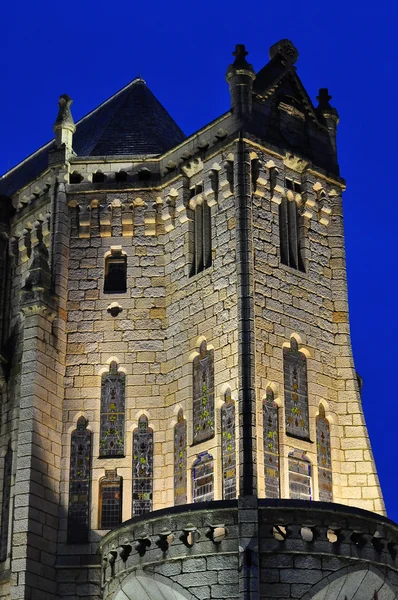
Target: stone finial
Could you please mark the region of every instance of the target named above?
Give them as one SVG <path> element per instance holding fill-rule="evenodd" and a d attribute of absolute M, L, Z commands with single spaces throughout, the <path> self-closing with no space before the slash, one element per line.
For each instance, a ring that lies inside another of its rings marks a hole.
<path fill-rule="evenodd" d="M 293 65 L 297 61 L 299 54 L 297 49 L 291 41 L 287 39 L 282 39 L 271 46 L 269 50 L 269 55 L 271 60 L 278 54 L 283 57 L 284 61 Z"/>
<path fill-rule="evenodd" d="M 252 98 L 253 82 L 256 76 L 252 65 L 247 62 L 246 57 L 248 53 L 243 44 L 237 44 L 234 53 L 235 59 L 233 63 L 228 66 L 226 77 L 230 87 L 231 101 L 231 106 L 232 110 L 238 117 L 242 117 L 252 112 Z"/>
<path fill-rule="evenodd" d="M 72 151 L 72 146 L 73 134 L 76 129 L 70 109 L 73 100 L 66 94 L 60 96 L 58 104 L 59 108 L 58 114 L 53 129 L 55 136 L 56 147 L 60 148 L 64 145 L 67 150 Z"/>
<path fill-rule="evenodd" d="M 337 110 L 330 105 L 330 101 L 333 96 L 330 96 L 327 88 L 319 88 L 319 94 L 317 97 L 318 102 L 318 106 L 316 109 L 317 113 L 321 114 L 325 119 L 331 118 L 335 121 L 337 126 L 339 119 L 338 115 Z"/>

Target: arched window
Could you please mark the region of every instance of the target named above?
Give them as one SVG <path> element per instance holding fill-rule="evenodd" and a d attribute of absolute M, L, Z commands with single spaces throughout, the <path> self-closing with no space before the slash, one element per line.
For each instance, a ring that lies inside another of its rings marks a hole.
<path fill-rule="evenodd" d="M 266 395 L 263 401 L 263 426 L 264 460 L 265 498 L 280 498 L 280 469 L 279 446 L 279 430 L 278 407 L 274 400 L 274 394 L 271 388 L 267 388 Z"/>
<path fill-rule="evenodd" d="M 193 363 L 193 442 L 197 443 L 213 438 L 215 429 L 214 422 L 214 350 L 207 350 L 207 345 L 205 340 L 200 344 L 200 354 L 194 358 Z"/>
<path fill-rule="evenodd" d="M 0 537 L 0 561 L 3 562 L 7 559 L 8 541 L 9 520 L 10 512 L 11 482 L 12 476 L 12 464 L 13 454 L 11 446 L 11 442 L 9 442 L 6 454 L 4 460 L 3 489 L 2 500 L 1 528 Z"/>
<path fill-rule="evenodd" d="M 212 501 L 214 498 L 214 464 L 213 457 L 207 452 L 199 453 L 197 460 L 194 462 L 192 470 L 192 479 L 193 501 L 195 503 L 208 501 Z"/>
<path fill-rule="evenodd" d="M 301 185 L 297 182 L 286 179 L 286 187 L 289 191 L 282 199 L 279 209 L 280 248 L 281 258 L 281 263 L 303 272 L 305 271 L 304 264 L 302 257 L 301 242 L 301 218 L 295 197 L 296 194 L 301 192 Z"/>
<path fill-rule="evenodd" d="M 322 404 L 319 407 L 319 416 L 316 417 L 316 434 L 317 452 L 319 501 L 333 502 L 333 492 L 332 469 L 330 439 L 330 429 L 329 422 L 325 416 L 325 410 Z"/>
<path fill-rule="evenodd" d="M 236 459 L 235 436 L 235 403 L 232 399 L 230 389 L 225 393 L 225 401 L 221 408 L 222 444 L 221 442 L 222 458 L 223 486 L 223 499 L 236 499 Z"/>
<path fill-rule="evenodd" d="M 67 536 L 68 543 L 83 543 L 88 541 L 89 523 L 90 495 L 91 442 L 91 432 L 87 428 L 87 421 L 83 416 L 78 419 L 76 428 L 72 433 L 71 440 L 69 487 L 68 525 Z"/>
<path fill-rule="evenodd" d="M 187 504 L 187 424 L 184 418 L 182 409 L 180 409 L 178 413 L 178 420 L 174 428 L 174 504 L 178 505 Z"/>
<path fill-rule="evenodd" d="M 125 403 L 125 374 L 118 371 L 118 364 L 114 361 L 110 363 L 109 372 L 102 375 L 101 388 L 101 405 L 100 428 L 100 442 L 99 457 L 124 457 Z"/>
<path fill-rule="evenodd" d="M 143 514 L 152 511 L 153 481 L 153 433 L 152 429 L 148 427 L 148 418 L 143 414 L 139 419 L 138 426 L 134 431 L 133 436 L 133 506 L 132 508 L 133 516 Z"/>
<path fill-rule="evenodd" d="M 193 259 L 191 271 L 191 276 L 196 274 L 210 267 L 212 263 L 212 247 L 211 224 L 211 210 L 205 197 L 197 202 L 194 209 L 193 228 Z M 202 184 L 191 187 L 190 192 L 190 197 L 193 198 L 197 195 L 202 194 L 203 188 Z"/>
<path fill-rule="evenodd" d="M 289 474 L 289 491 L 291 499 L 312 500 L 312 476 L 311 463 L 304 453 L 298 450 L 295 450 L 290 453 L 288 458 Z"/>
<path fill-rule="evenodd" d="M 123 251 L 112 251 L 112 254 L 105 258 L 105 268 L 104 289 L 104 293 L 125 293 L 127 290 L 127 256 L 121 252 Z"/>
<path fill-rule="evenodd" d="M 283 349 L 285 410 L 286 416 L 286 434 L 303 439 L 309 439 L 308 393 L 307 386 L 307 363 L 305 355 L 299 351 L 297 341 L 291 337 L 291 347 Z"/>
<path fill-rule="evenodd" d="M 117 475 L 117 469 L 113 470 L 105 470 L 105 477 L 101 478 L 99 485 L 99 529 L 112 529 L 120 525 L 122 518 L 122 478 Z"/>

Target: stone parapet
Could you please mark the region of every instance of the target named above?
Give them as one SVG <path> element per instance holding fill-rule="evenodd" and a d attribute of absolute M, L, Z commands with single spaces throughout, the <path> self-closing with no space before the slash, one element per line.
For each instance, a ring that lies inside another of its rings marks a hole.
<path fill-rule="evenodd" d="M 135 578 L 150 577 L 176 590 L 185 590 L 197 598 L 239 598 L 238 578 L 241 571 L 249 571 L 249 578 L 254 577 L 258 564 L 260 579 L 260 598 L 317 598 L 319 592 L 344 577 L 348 585 L 358 585 L 359 572 L 377 587 L 380 573 L 386 597 L 391 597 L 398 584 L 398 562 L 397 558 L 398 526 L 390 520 L 367 511 L 338 504 L 279 499 L 258 501 L 258 549 L 251 552 L 252 556 L 243 551 L 238 532 L 239 507 L 237 501 L 219 501 L 161 510 L 129 520 L 120 527 L 106 535 L 101 542 L 103 598 L 119 599 L 118 593 Z M 258 551 L 258 560 L 252 555 Z"/>

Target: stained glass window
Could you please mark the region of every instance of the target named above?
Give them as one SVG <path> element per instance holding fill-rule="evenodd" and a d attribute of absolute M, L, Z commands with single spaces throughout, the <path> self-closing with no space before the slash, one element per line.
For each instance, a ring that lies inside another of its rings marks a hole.
<path fill-rule="evenodd" d="M 1 562 L 5 561 L 7 557 L 9 521 L 10 509 L 11 483 L 12 475 L 12 459 L 13 455 L 10 441 L 4 460 L 3 490 L 2 499 L 1 531 L 0 534 L 0 560 Z"/>
<path fill-rule="evenodd" d="M 306 358 L 304 354 L 298 350 L 298 345 L 295 339 L 291 337 L 291 347 L 283 349 L 285 409 L 286 417 L 286 433 L 302 439 L 309 439 L 308 395 L 307 388 L 307 367 Z"/>
<path fill-rule="evenodd" d="M 264 448 L 264 463 L 265 495 L 266 498 L 280 498 L 280 469 L 279 446 L 279 428 L 278 407 L 274 400 L 274 394 L 271 388 L 267 388 L 266 396 L 263 402 L 263 426 Z"/>
<path fill-rule="evenodd" d="M 150 512 L 152 508 L 153 482 L 153 433 L 152 429 L 148 427 L 148 418 L 143 414 L 139 419 L 138 426 L 134 431 L 133 436 L 133 508 L 132 506 L 133 515 L 138 515 Z"/>
<path fill-rule="evenodd" d="M 214 422 L 214 350 L 207 350 L 206 340 L 200 344 L 200 354 L 194 358 L 193 367 L 193 442 L 198 443 L 213 437 L 215 429 Z"/>
<path fill-rule="evenodd" d="M 330 428 L 328 420 L 325 417 L 325 411 L 323 405 L 320 405 L 319 410 L 319 415 L 316 419 L 317 460 L 318 464 L 318 476 L 319 500 L 322 501 L 333 502 L 333 497 L 332 465 L 331 460 L 330 435 Z"/>
<path fill-rule="evenodd" d="M 174 504 L 178 505 L 187 504 L 187 424 L 184 418 L 182 408 L 178 413 L 178 420 L 174 428 Z"/>
<path fill-rule="evenodd" d="M 110 363 L 109 373 L 102 374 L 101 391 L 101 411 L 100 434 L 100 448 L 99 453 L 100 457 L 124 457 L 124 451 L 125 408 L 125 374 L 118 371 L 118 366 L 116 362 Z"/>
<path fill-rule="evenodd" d="M 105 476 L 99 481 L 99 529 L 112 529 L 120 525 L 122 518 L 122 478 L 118 476 L 116 470 L 105 470 Z"/>
<path fill-rule="evenodd" d="M 289 454 L 289 490 L 291 499 L 312 500 L 312 477 L 311 464 L 305 453 L 295 450 Z"/>
<path fill-rule="evenodd" d="M 207 452 L 199 453 L 197 460 L 194 462 L 192 470 L 192 476 L 193 502 L 195 503 L 207 501 L 212 501 L 214 498 L 214 464 L 213 457 Z"/>
<path fill-rule="evenodd" d="M 231 397 L 231 392 L 228 390 L 225 395 L 225 401 L 221 409 L 222 441 L 222 460 L 223 482 L 223 499 L 236 499 L 236 459 L 235 436 L 235 403 Z"/>
<path fill-rule="evenodd" d="M 69 487 L 68 524 L 67 538 L 69 543 L 83 543 L 88 541 L 89 523 L 90 491 L 91 444 L 91 432 L 87 428 L 87 422 L 84 417 L 80 417 L 77 422 L 77 428 L 72 432 L 71 441 Z"/>

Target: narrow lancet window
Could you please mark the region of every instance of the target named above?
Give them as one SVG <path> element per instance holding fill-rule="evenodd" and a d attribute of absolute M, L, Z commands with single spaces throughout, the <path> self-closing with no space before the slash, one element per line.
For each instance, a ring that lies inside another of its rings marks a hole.
<path fill-rule="evenodd" d="M 236 499 L 236 455 L 235 432 L 235 403 L 232 399 L 230 389 L 225 393 L 225 401 L 221 409 L 222 442 L 221 446 L 222 452 L 223 491 L 223 499 Z"/>
<path fill-rule="evenodd" d="M 90 480 L 91 458 L 91 431 L 87 429 L 87 420 L 83 417 L 79 417 L 76 428 L 72 433 L 71 441 L 69 488 L 68 524 L 67 537 L 68 543 L 81 543 L 88 542 L 90 501 Z"/>
<path fill-rule="evenodd" d="M 264 448 L 264 464 L 265 498 L 280 498 L 280 468 L 279 445 L 279 430 L 278 407 L 274 399 L 274 394 L 271 388 L 267 388 L 266 396 L 263 402 L 263 426 Z"/>
<path fill-rule="evenodd" d="M 120 251 L 113 251 L 111 255 L 105 258 L 105 268 L 104 289 L 104 293 L 125 293 L 127 290 L 127 256 Z"/>
<path fill-rule="evenodd" d="M 332 467 L 331 457 L 330 436 L 330 429 L 329 422 L 325 416 L 325 411 L 322 403 L 319 408 L 319 416 L 316 417 L 316 432 L 318 475 L 319 501 L 333 502 L 333 490 Z"/>
<path fill-rule="evenodd" d="M 213 457 L 207 452 L 199 453 L 197 460 L 194 462 L 192 470 L 192 479 L 193 501 L 195 503 L 208 501 L 212 501 L 214 498 L 214 464 Z"/>
<path fill-rule="evenodd" d="M 187 424 L 184 418 L 182 409 L 180 409 L 178 413 L 177 422 L 174 428 L 174 504 L 178 505 L 187 504 Z"/>
<path fill-rule="evenodd" d="M 307 364 L 306 357 L 303 353 L 299 351 L 297 341 L 291 337 L 291 347 L 283 349 L 284 379 L 285 412 L 286 416 L 286 434 L 303 439 L 309 439 L 308 393 L 307 374 Z"/>
<path fill-rule="evenodd" d="M 206 269 L 211 266 L 212 262 L 211 223 L 211 210 L 206 199 L 201 196 L 203 189 L 203 185 L 196 185 L 190 189 L 190 197 L 197 199 L 193 213 L 193 260 L 191 272 L 191 276 L 196 274 Z"/>
<path fill-rule="evenodd" d="M 312 489 L 312 475 L 311 464 L 305 453 L 298 450 L 295 450 L 289 454 L 288 467 L 289 465 L 289 490 L 291 499 L 309 500 L 313 500 Z"/>
<path fill-rule="evenodd" d="M 99 481 L 99 529 L 112 529 L 120 525 L 122 518 L 122 478 L 117 475 L 116 469 L 114 470 L 105 470 L 105 476 Z"/>
<path fill-rule="evenodd" d="M 207 350 L 207 345 L 205 340 L 200 344 L 200 354 L 194 358 L 193 367 L 193 442 L 198 443 L 209 439 L 213 437 L 215 432 L 214 419 L 214 350 Z"/>
<path fill-rule="evenodd" d="M 11 446 L 11 442 L 9 442 L 6 454 L 4 460 L 3 489 L 2 498 L 1 530 L 0 535 L 0 562 L 4 562 L 7 559 L 8 543 L 9 521 L 10 513 L 11 485 L 12 473 L 12 464 L 13 454 Z"/>
<path fill-rule="evenodd" d="M 143 414 L 139 419 L 138 426 L 134 431 L 133 436 L 133 504 L 132 508 L 133 516 L 147 513 L 152 511 L 153 483 L 153 430 L 148 427 L 148 418 Z"/>
<path fill-rule="evenodd" d="M 305 271 L 304 264 L 302 257 L 301 228 L 301 219 L 295 195 L 301 193 L 301 185 L 298 183 L 286 178 L 286 188 L 288 191 L 283 198 L 279 208 L 280 249 L 281 259 L 281 263 L 303 272 Z"/>
<path fill-rule="evenodd" d="M 125 374 L 118 371 L 118 365 L 114 360 L 110 365 L 109 372 L 102 375 L 101 392 L 100 442 L 99 457 L 120 457 L 124 456 L 125 404 Z"/>

